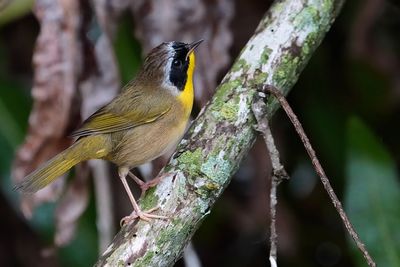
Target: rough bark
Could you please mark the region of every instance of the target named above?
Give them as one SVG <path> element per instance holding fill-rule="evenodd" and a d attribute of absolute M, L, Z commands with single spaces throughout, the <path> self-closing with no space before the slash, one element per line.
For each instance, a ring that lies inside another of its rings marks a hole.
<path fill-rule="evenodd" d="M 165 178 L 155 189 L 150 190 L 140 202 L 142 209 L 148 209 L 158 205 L 160 208 L 157 213 L 168 216 L 170 220 L 155 220 L 149 223 L 142 221 L 123 227 L 95 266 L 170 266 L 179 259 L 185 246 L 201 223 L 210 212 L 212 206 L 228 185 L 232 176 L 254 142 L 256 134 L 253 128 L 255 121 L 251 111 L 251 106 L 257 86 L 264 84 L 270 84 L 280 88 L 286 94 L 295 83 L 300 73 L 332 24 L 345 0 L 287 0 L 285 1 L 276 1 L 261 21 L 253 36 L 249 41 L 218 88 L 212 100 L 199 115 L 180 144 L 177 151 L 164 170 Z M 272 115 L 279 105 L 272 98 L 267 102 L 268 116 Z"/>

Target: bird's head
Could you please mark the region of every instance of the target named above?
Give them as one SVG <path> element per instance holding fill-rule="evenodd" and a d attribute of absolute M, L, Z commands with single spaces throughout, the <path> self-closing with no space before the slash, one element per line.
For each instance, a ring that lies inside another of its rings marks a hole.
<path fill-rule="evenodd" d="M 195 58 L 194 51 L 200 44 L 204 40 L 200 40 L 189 44 L 175 41 L 162 43 L 162 44 L 152 49 L 146 58 L 139 74 L 142 83 L 144 79 L 154 85 L 156 83 L 160 85 L 164 88 L 171 91 L 175 95 L 180 94 L 185 88 L 188 82 L 192 83 L 192 81 L 195 63 Z"/>

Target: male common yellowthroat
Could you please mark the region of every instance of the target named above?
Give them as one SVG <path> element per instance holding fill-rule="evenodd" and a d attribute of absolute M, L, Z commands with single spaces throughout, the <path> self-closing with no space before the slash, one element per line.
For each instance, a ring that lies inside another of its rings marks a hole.
<path fill-rule="evenodd" d="M 153 209 L 144 213 L 138 206 L 127 183 L 126 178 L 128 174 L 139 184 L 145 184 L 131 173 L 130 169 L 154 159 L 175 146 L 183 135 L 191 113 L 194 98 L 193 77 L 195 65 L 195 59 L 194 50 L 203 40 L 188 44 L 177 42 L 171 42 L 163 43 L 151 51 L 146 58 L 135 79 L 131 80 L 125 87 L 122 92 L 109 103 L 97 111 L 84 122 L 81 128 L 71 135 L 78 138 L 74 144 L 45 163 L 25 178 L 21 183 L 17 184 L 15 188 L 22 192 L 33 193 L 46 186 L 78 163 L 91 159 L 105 159 L 117 164 L 119 176 L 133 206 L 134 212 L 129 216 L 123 218 L 122 223 L 137 218 L 148 220 L 152 218 L 164 218 L 166 217 L 150 214 Z"/>

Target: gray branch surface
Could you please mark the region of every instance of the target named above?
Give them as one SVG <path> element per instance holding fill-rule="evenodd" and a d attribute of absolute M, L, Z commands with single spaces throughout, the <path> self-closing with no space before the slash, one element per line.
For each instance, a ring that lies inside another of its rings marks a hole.
<path fill-rule="evenodd" d="M 218 87 L 212 101 L 206 106 L 190 128 L 171 160 L 164 170 L 165 178 L 156 188 L 148 191 L 146 195 L 140 202 L 141 208 L 145 210 L 157 206 L 161 207 L 155 212 L 169 217 L 169 220 L 154 220 L 150 223 L 142 221 L 124 226 L 96 264 L 96 266 L 170 266 L 180 258 L 183 250 L 203 220 L 210 212 L 212 206 L 230 182 L 232 176 L 238 168 L 241 161 L 246 155 L 254 142 L 256 134 L 253 128 L 255 121 L 251 108 L 256 88 L 264 84 L 269 84 L 281 89 L 285 94 L 292 88 L 312 54 L 319 45 L 339 12 L 344 0 L 287 0 L 285 1 L 276 1 L 261 21 L 255 32 L 226 76 Z M 278 107 L 278 102 L 271 97 L 267 104 L 269 118 Z"/>

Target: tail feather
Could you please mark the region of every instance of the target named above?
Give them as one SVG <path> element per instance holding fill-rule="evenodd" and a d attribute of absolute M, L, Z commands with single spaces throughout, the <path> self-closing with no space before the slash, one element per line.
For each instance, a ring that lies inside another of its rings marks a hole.
<path fill-rule="evenodd" d="M 14 187 L 14 189 L 24 193 L 34 193 L 52 182 L 71 168 L 79 162 L 79 160 L 72 157 L 66 157 L 69 149 L 67 149 L 54 157 L 42 165 L 36 170 L 25 177 L 25 179 Z"/>
<path fill-rule="evenodd" d="M 14 189 L 24 193 L 34 193 L 52 182 L 67 171 L 80 162 L 90 159 L 98 158 L 102 158 L 107 155 L 111 148 L 111 145 L 106 136 L 98 135 L 79 139 L 71 146 L 42 165 L 36 170 L 30 174 L 21 182 L 14 187 Z"/>
<path fill-rule="evenodd" d="M 21 182 L 14 186 L 14 189 L 23 193 L 34 193 L 52 182 L 81 161 L 81 159 L 70 155 L 70 153 L 74 146 L 68 148 L 48 161 L 44 163 L 31 173 Z"/>

